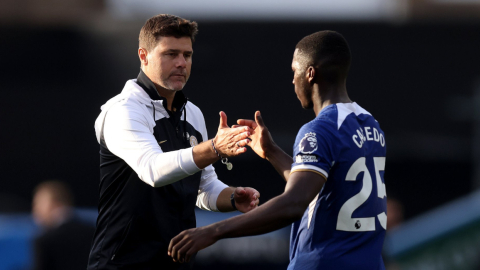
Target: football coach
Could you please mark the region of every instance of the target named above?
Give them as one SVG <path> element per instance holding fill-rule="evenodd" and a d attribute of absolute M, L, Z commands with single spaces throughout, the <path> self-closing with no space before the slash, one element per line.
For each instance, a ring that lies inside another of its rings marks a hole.
<path fill-rule="evenodd" d="M 172 15 L 160 14 L 149 19 L 140 31 L 138 55 L 141 63 L 141 69 L 137 78 L 127 81 L 121 93 L 111 99 L 102 106 L 102 110 L 95 123 L 96 136 L 100 147 L 100 173 L 98 218 L 87 269 L 191 269 L 193 260 L 188 264 L 180 264 L 172 261 L 167 252 L 170 240 L 184 230 L 196 227 L 195 206 L 207 210 L 224 212 L 237 210 L 247 212 L 257 207 L 260 194 L 254 188 L 229 187 L 219 180 L 211 164 L 221 159 L 229 170 L 233 167 L 227 158 L 245 153 L 248 139 L 252 131 L 250 127 L 228 128 L 226 114 L 220 111 L 220 122 L 217 134 L 213 139 L 208 139 L 204 118 L 200 109 L 189 101 L 182 91 L 190 75 L 193 51 L 192 46 L 197 30 L 197 23 Z"/>

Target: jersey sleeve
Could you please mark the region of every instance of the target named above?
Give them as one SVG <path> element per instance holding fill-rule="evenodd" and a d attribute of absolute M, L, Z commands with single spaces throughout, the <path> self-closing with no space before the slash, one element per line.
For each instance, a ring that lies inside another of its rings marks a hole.
<path fill-rule="evenodd" d="M 297 135 L 293 151 L 293 162 L 291 169 L 291 173 L 299 171 L 311 171 L 319 174 L 323 176 L 327 179 L 330 171 L 335 162 L 338 150 L 335 147 L 339 144 L 335 144 L 336 138 L 336 131 L 331 123 L 315 120 L 301 127 Z"/>

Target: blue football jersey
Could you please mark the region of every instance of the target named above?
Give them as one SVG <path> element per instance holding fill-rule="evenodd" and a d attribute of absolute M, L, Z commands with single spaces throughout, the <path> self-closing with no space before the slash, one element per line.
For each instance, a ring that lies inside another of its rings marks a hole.
<path fill-rule="evenodd" d="M 378 123 L 371 114 L 355 103 L 337 103 L 324 108 L 316 118 L 302 127 L 296 138 L 291 172 L 300 171 L 311 171 L 324 176 L 327 180 L 319 194 L 312 201 L 301 219 L 293 224 L 292 228 L 290 248 L 290 264 L 288 269 L 341 269 L 372 270 L 385 269 L 381 255 L 386 229 L 386 196 L 384 176 L 386 149 L 385 136 Z"/>

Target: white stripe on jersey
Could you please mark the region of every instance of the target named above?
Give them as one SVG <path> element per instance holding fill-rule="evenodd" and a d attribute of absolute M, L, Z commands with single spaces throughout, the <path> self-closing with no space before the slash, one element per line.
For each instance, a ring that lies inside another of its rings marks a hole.
<path fill-rule="evenodd" d="M 355 113 L 355 115 L 364 114 L 371 115 L 370 113 L 361 107 L 355 102 L 351 103 L 336 103 L 338 115 L 337 124 L 338 129 L 341 129 L 340 128 L 347 116 L 351 114 L 351 113 Z"/>
<path fill-rule="evenodd" d="M 318 199 L 319 194 L 318 193 L 309 205 L 308 216 L 308 223 L 307 228 L 309 229 L 311 221 L 315 207 L 316 203 Z"/>
<path fill-rule="evenodd" d="M 307 170 L 313 170 L 318 172 L 325 176 L 326 180 L 328 177 L 328 173 L 324 170 L 318 167 L 313 165 L 301 164 L 292 167 L 291 172 L 292 173 L 296 171 Z"/>

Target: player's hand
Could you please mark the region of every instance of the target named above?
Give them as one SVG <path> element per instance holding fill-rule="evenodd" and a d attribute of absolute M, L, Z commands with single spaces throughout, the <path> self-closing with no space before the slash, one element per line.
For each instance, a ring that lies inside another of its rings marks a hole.
<path fill-rule="evenodd" d="M 182 232 L 173 238 L 170 242 L 168 249 L 168 255 L 172 257 L 173 261 L 182 263 L 190 261 L 191 257 L 199 251 L 213 244 L 218 240 L 214 236 L 214 232 L 211 226 L 205 226 L 207 227 L 202 227 L 186 230 Z"/>
<path fill-rule="evenodd" d="M 253 131 L 251 136 L 249 136 L 249 139 L 239 142 L 240 146 L 248 145 L 254 152 L 262 158 L 266 158 L 269 150 L 276 146 L 268 129 L 265 125 L 261 116 L 260 111 L 256 111 L 255 116 L 255 121 L 246 119 L 241 119 L 237 120 L 237 125 L 233 126 L 235 127 L 246 126 L 250 127 Z"/>
<path fill-rule="evenodd" d="M 248 187 L 245 188 L 241 187 L 237 187 L 234 192 L 235 207 L 236 206 L 238 211 L 245 213 L 250 211 L 258 207 L 259 202 L 260 194 L 256 189 Z"/>
<path fill-rule="evenodd" d="M 227 116 L 222 110 L 220 113 L 220 122 L 218 130 L 214 140 L 215 147 L 218 153 L 223 157 L 227 157 L 236 156 L 241 154 L 247 151 L 246 145 L 239 142 L 243 141 L 248 140 L 247 138 L 253 133 L 253 129 L 248 126 L 237 126 L 231 129 L 227 124 Z"/>

